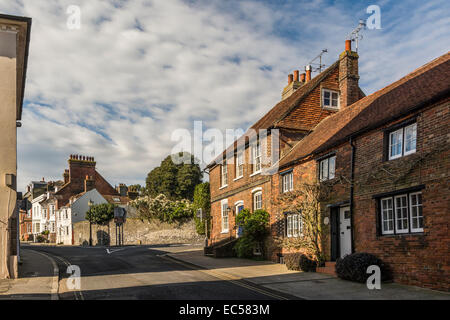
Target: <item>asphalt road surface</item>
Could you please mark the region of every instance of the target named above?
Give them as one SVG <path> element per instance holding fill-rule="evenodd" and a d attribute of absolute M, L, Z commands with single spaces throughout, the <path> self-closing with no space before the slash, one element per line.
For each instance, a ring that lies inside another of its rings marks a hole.
<path fill-rule="evenodd" d="M 278 296 L 257 287 L 253 287 L 243 283 L 226 281 L 207 274 L 201 270 L 181 264 L 164 257 L 164 248 L 156 246 L 125 247 L 120 250 L 112 247 L 109 254 L 105 248 L 67 247 L 40 247 L 35 246 L 27 248 L 47 254 L 57 262 L 60 274 L 59 289 L 59 299 L 64 300 L 132 299 L 147 300 L 276 300 Z M 70 290 L 67 286 L 67 279 L 70 275 L 66 272 L 69 265 L 74 265 L 79 267 L 81 274 L 81 290 Z"/>

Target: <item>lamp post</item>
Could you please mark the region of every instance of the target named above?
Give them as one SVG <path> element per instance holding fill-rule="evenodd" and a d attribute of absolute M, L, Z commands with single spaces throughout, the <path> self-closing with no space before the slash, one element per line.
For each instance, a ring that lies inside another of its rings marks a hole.
<path fill-rule="evenodd" d="M 92 246 L 92 224 L 91 220 L 92 222 L 92 217 L 90 217 L 89 222 L 89 229 L 90 233 L 89 238 L 89 246 L 93 247 Z M 90 211 L 91 209 L 94 204 L 92 200 L 89 200 L 88 204 L 89 208 Z"/>

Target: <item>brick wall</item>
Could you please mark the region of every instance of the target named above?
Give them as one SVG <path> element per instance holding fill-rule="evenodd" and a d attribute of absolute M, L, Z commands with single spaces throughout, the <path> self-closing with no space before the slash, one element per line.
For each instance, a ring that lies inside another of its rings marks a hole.
<path fill-rule="evenodd" d="M 449 101 L 432 106 L 412 116 L 417 117 L 417 153 L 390 161 L 384 161 L 383 150 L 384 131 L 378 130 L 367 134 L 356 140 L 356 153 L 355 170 L 356 178 L 363 179 L 355 184 L 355 203 L 354 218 L 355 250 L 373 253 L 388 263 L 392 267 L 395 280 L 402 283 L 446 290 L 450 289 L 449 281 L 450 277 L 449 238 L 448 224 L 449 220 L 449 185 L 448 181 L 449 167 L 449 136 L 448 129 L 450 125 Z M 404 189 L 420 185 L 426 185 L 422 191 L 424 224 L 424 233 L 409 235 L 380 235 L 377 229 L 378 204 L 373 195 Z M 398 119 L 397 124 L 406 119 Z M 385 127 L 393 126 L 394 122 Z"/>

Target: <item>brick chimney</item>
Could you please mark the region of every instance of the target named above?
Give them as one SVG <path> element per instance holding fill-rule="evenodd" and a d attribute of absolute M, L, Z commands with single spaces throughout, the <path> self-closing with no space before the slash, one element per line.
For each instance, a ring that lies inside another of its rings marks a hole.
<path fill-rule="evenodd" d="M 120 196 L 127 196 L 128 188 L 126 185 L 121 183 L 116 189 Z"/>
<path fill-rule="evenodd" d="M 63 175 L 63 179 L 65 185 L 66 184 L 69 182 L 69 176 L 70 178 L 69 171 L 70 170 L 66 169 Z"/>
<path fill-rule="evenodd" d="M 356 52 L 352 51 L 351 44 L 351 40 L 346 40 L 345 45 L 345 51 L 340 55 L 339 72 L 340 101 L 341 108 L 344 108 L 354 103 L 359 100 L 359 80 L 358 61 L 359 57 Z"/>
<path fill-rule="evenodd" d="M 300 76 L 300 81 L 301 83 L 305 83 L 306 79 L 306 73 L 302 73 Z"/>
<path fill-rule="evenodd" d="M 311 74 L 312 70 L 311 65 L 307 65 L 309 66 L 306 66 L 306 82 L 312 81 L 311 80 Z"/>
<path fill-rule="evenodd" d="M 299 80 L 299 71 L 297 70 L 295 70 L 293 74 L 289 74 L 288 79 L 288 85 L 283 89 L 282 96 L 282 100 L 284 100 L 293 94 L 295 90 L 297 90 L 302 84 Z"/>
<path fill-rule="evenodd" d="M 134 200 L 138 198 L 139 196 L 139 192 L 135 189 L 131 189 L 127 192 L 127 196 L 131 199 L 129 200 Z"/>
<path fill-rule="evenodd" d="M 87 192 L 93 190 L 95 187 L 95 181 L 92 176 L 86 176 L 84 183 L 84 191 Z"/>
<path fill-rule="evenodd" d="M 96 163 L 93 157 L 88 157 L 76 155 L 71 155 L 68 161 L 69 165 L 69 180 L 71 183 L 73 192 L 76 193 L 76 192 L 80 193 L 85 191 L 85 181 L 87 176 L 95 180 L 96 173 L 95 171 Z"/>

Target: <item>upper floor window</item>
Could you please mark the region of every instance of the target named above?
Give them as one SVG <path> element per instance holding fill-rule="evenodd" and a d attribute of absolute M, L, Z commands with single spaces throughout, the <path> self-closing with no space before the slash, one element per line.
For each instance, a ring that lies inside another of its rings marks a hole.
<path fill-rule="evenodd" d="M 421 192 L 414 192 L 416 193 L 404 194 L 391 197 L 387 197 L 380 199 L 381 227 L 381 231 L 382 235 L 412 233 L 423 232 L 423 228 L 422 197 Z"/>
<path fill-rule="evenodd" d="M 335 178 L 336 157 L 337 156 L 332 156 L 327 158 L 320 161 L 319 170 L 319 180 L 322 181 L 330 180 Z"/>
<path fill-rule="evenodd" d="M 229 217 L 228 202 L 229 201 L 225 200 L 221 202 L 221 207 L 222 225 L 222 233 L 228 232 L 229 230 Z"/>
<path fill-rule="evenodd" d="M 228 184 L 228 174 L 227 163 L 225 159 L 221 166 L 221 187 L 226 187 Z"/>
<path fill-rule="evenodd" d="M 288 192 L 293 191 L 293 173 L 292 171 L 288 173 L 282 175 L 282 192 L 284 193 Z"/>
<path fill-rule="evenodd" d="M 399 158 L 416 152 L 417 130 L 417 122 L 394 131 L 389 134 L 389 160 Z"/>
<path fill-rule="evenodd" d="M 252 155 L 253 165 L 253 173 L 257 173 L 261 171 L 262 166 L 261 165 L 261 145 L 259 139 L 258 140 L 254 145 L 252 149 L 253 157 Z"/>
<path fill-rule="evenodd" d="M 331 90 L 327 89 L 323 89 L 322 92 L 322 107 L 335 109 L 339 109 L 339 93 L 336 91 Z"/>
<path fill-rule="evenodd" d="M 243 177 L 244 171 L 244 153 L 245 152 L 241 151 L 237 153 L 236 158 L 236 179 L 239 178 Z"/>
<path fill-rule="evenodd" d="M 254 210 L 258 210 L 262 209 L 262 191 L 261 191 L 254 193 L 253 198 L 253 202 Z"/>
<path fill-rule="evenodd" d="M 301 215 L 300 214 L 292 213 L 288 213 L 286 216 L 286 236 L 290 238 L 291 237 L 298 237 L 302 235 L 302 227 L 303 227 Z"/>

